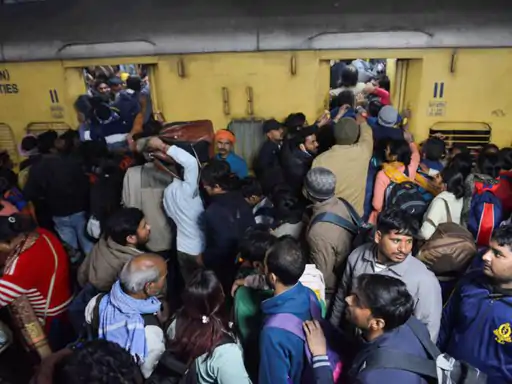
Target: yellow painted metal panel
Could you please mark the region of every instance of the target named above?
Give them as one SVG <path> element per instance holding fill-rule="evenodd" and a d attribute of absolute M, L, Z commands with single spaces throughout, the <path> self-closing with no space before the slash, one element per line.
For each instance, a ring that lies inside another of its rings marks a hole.
<path fill-rule="evenodd" d="M 412 110 L 411 128 L 418 139 L 427 138 L 430 127 L 439 122 L 481 122 L 489 124 L 492 130 L 492 141 L 501 146 L 510 145 L 510 128 L 512 124 L 512 97 L 505 82 L 512 70 L 512 49 L 498 49 L 458 49 L 455 68 L 451 68 L 452 49 L 412 49 L 360 50 L 228 53 L 151 56 L 21 63 L 0 64 L 0 90 L 10 90 L 0 94 L 0 121 L 10 126 L 18 143 L 28 125 L 35 122 L 62 122 L 74 128 L 77 124 L 72 102 L 85 90 L 79 68 L 95 64 L 143 63 L 152 64 L 151 77 L 152 91 L 157 100 L 156 109 L 162 110 L 167 121 L 211 119 L 217 129 L 226 127 L 232 119 L 249 117 L 247 89 L 252 88 L 253 118 L 274 118 L 282 119 L 292 112 L 304 112 L 311 123 L 324 109 L 329 85 L 329 59 L 376 58 L 407 59 L 407 72 L 400 72 L 400 59 L 396 67 L 396 79 L 406 77 L 402 88 L 391 88 L 395 106 L 410 106 Z M 50 90 L 57 90 L 58 102 L 52 101 Z M 291 70 L 291 56 L 295 57 L 295 76 Z M 5 84 L 16 84 L 18 92 L 11 86 L 6 89 Z M 229 114 L 225 114 L 227 94 Z M 437 95 L 434 97 L 434 89 L 437 82 Z M 1 76 L 6 69 L 9 77 Z"/>

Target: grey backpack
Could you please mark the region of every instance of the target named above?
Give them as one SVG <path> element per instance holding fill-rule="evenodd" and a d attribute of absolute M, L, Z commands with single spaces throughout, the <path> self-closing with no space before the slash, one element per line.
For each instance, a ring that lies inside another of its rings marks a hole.
<path fill-rule="evenodd" d="M 419 320 L 411 317 L 406 324 L 411 329 L 423 346 L 430 358 L 424 358 L 408 353 L 386 348 L 378 348 L 367 357 L 360 371 L 371 369 L 394 369 L 407 371 L 415 373 L 421 376 L 430 383 L 449 384 L 487 384 L 487 376 L 481 371 L 462 361 L 459 361 L 448 355 L 440 352 L 436 345 L 429 338 L 424 337 Z"/>

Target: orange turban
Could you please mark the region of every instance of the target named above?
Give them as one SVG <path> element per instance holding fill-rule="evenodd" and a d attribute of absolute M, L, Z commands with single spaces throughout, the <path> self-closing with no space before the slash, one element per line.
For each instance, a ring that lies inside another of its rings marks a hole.
<path fill-rule="evenodd" d="M 222 140 L 227 140 L 234 144 L 236 141 L 235 135 L 230 131 L 226 129 L 220 129 L 222 130 L 218 130 L 215 134 L 215 141 Z"/>

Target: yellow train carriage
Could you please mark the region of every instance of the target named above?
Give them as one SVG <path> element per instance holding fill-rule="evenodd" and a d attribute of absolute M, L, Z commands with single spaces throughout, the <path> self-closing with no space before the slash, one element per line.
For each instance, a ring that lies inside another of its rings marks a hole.
<path fill-rule="evenodd" d="M 63 130 L 77 127 L 78 123 L 72 103 L 86 91 L 82 68 L 93 65 L 148 64 L 154 111 L 161 111 L 168 121 L 204 119 L 211 119 L 217 129 L 226 127 L 233 121 L 245 119 L 283 118 L 292 112 L 304 112 L 311 122 L 326 108 L 331 60 L 363 58 L 388 58 L 387 70 L 391 78 L 393 104 L 399 109 L 409 108 L 412 112 L 410 126 L 417 139 L 425 139 L 432 131 L 448 132 L 451 140 L 460 140 L 476 145 L 492 141 L 500 146 L 511 146 L 510 127 L 512 123 L 512 94 L 506 85 L 512 69 L 511 29 L 505 24 L 501 29 L 476 27 L 469 20 L 466 29 L 449 30 L 430 27 L 429 33 L 418 32 L 411 26 L 410 31 L 390 32 L 382 25 L 383 32 L 326 31 L 324 26 L 310 20 L 301 27 L 291 30 L 265 27 L 222 29 L 215 37 L 208 30 L 183 32 L 175 36 L 170 28 L 166 33 L 160 24 L 147 23 L 152 32 L 146 32 L 147 38 L 124 41 L 118 36 L 110 36 L 99 43 L 92 37 L 78 42 L 65 32 L 52 31 L 53 36 L 39 36 L 35 27 L 25 39 L 11 34 L 0 46 L 0 147 L 8 149 L 18 162 L 16 146 L 25 133 L 50 129 Z M 120 14 L 124 27 L 117 26 L 116 33 L 129 30 L 130 22 Z M 7 27 L 0 13 L 0 32 Z M 81 18 L 75 22 L 87 28 Z M 120 33 L 125 38 L 131 35 Z"/>

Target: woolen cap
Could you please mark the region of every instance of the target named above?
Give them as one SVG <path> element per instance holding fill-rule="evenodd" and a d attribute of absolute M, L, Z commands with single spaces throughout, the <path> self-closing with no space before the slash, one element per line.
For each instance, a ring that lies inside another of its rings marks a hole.
<path fill-rule="evenodd" d="M 322 201 L 329 199 L 335 195 L 336 181 L 336 177 L 333 172 L 326 168 L 322 167 L 317 167 L 311 169 L 307 174 L 304 181 L 304 189 L 307 194 L 308 195 L 316 200 Z"/>
<path fill-rule="evenodd" d="M 352 118 L 348 117 L 344 117 L 338 121 L 334 127 L 334 134 L 337 145 L 352 145 L 356 143 L 359 137 L 360 132 L 360 128 L 356 121 Z"/>

